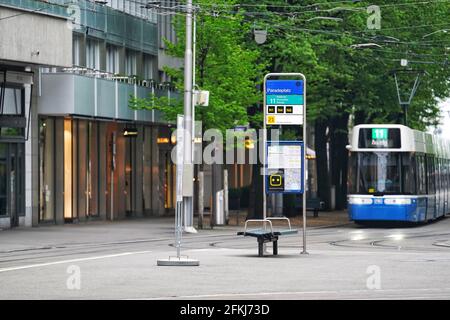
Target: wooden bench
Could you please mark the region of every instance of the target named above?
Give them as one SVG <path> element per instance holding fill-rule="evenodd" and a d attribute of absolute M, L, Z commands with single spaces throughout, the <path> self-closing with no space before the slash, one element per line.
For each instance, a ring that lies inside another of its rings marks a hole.
<path fill-rule="evenodd" d="M 323 209 L 324 202 L 319 199 L 321 198 L 309 198 L 311 199 L 306 199 L 306 210 L 308 211 L 312 211 L 314 217 L 318 217 L 319 211 Z M 300 209 L 302 208 L 302 202 L 299 203 L 301 204 L 297 207 Z"/>

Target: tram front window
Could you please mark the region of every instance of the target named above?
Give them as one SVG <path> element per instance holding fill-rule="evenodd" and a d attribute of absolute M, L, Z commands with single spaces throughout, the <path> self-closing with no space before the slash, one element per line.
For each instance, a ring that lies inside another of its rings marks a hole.
<path fill-rule="evenodd" d="M 350 192 L 356 194 L 400 194 L 406 190 L 402 190 L 401 176 L 402 170 L 402 153 L 382 152 L 358 152 L 352 154 L 350 161 L 351 165 L 350 172 Z"/>

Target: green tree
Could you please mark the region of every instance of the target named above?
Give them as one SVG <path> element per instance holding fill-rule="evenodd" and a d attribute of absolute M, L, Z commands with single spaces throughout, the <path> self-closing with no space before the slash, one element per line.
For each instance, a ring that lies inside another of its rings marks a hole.
<path fill-rule="evenodd" d="M 216 128 L 224 131 L 231 128 L 248 123 L 247 108 L 257 103 L 261 98 L 256 85 L 262 77 L 264 66 L 259 60 L 259 51 L 248 47 L 244 39 L 251 27 L 243 21 L 243 15 L 237 14 L 228 19 L 212 15 L 213 5 L 228 4 L 237 2 L 224 0 L 220 1 L 202 0 L 195 3 L 201 8 L 196 11 L 197 26 L 196 31 L 196 84 L 198 88 L 210 91 L 209 106 L 196 108 L 196 120 L 202 120 L 204 129 Z M 182 114 L 182 100 L 169 101 L 165 98 L 150 97 L 142 99 L 134 97 L 130 98 L 130 107 L 137 109 L 157 109 L 163 112 L 167 120 L 174 120 L 177 114 Z M 183 14 L 175 17 L 174 25 L 178 41 L 174 44 L 166 41 L 169 55 L 183 59 L 185 47 L 185 19 Z M 165 67 L 165 71 L 169 74 L 179 92 L 183 92 L 184 87 L 183 69 L 176 69 Z M 211 8 L 211 10 L 204 10 L 204 8 Z"/>
<path fill-rule="evenodd" d="M 407 68 L 416 71 L 426 72 L 408 113 L 408 126 L 422 130 L 437 123 L 439 117 L 438 100 L 449 96 L 449 78 L 448 57 L 450 42 L 449 34 L 441 32 L 426 35 L 446 27 L 450 4 L 441 1 L 396 3 L 389 1 L 366 1 L 338 3 L 334 1 L 268 1 L 245 1 L 249 11 L 246 18 L 260 28 L 268 28 L 268 42 L 260 47 L 271 71 L 280 72 L 300 71 L 307 76 L 308 119 L 314 123 L 315 146 L 317 158 L 318 192 L 328 205 L 331 201 L 329 191 L 332 184 L 336 186 L 336 206 L 342 209 L 346 204 L 347 151 L 349 120 L 353 119 L 353 123 L 401 123 L 403 116 L 397 97 L 392 71 L 400 68 L 400 59 L 407 59 L 411 62 Z M 381 11 L 381 29 L 369 30 L 367 26 L 367 7 L 374 4 L 378 5 Z M 413 78 L 404 75 L 402 90 L 411 89 Z M 353 46 L 362 43 L 375 43 L 375 47 Z"/>

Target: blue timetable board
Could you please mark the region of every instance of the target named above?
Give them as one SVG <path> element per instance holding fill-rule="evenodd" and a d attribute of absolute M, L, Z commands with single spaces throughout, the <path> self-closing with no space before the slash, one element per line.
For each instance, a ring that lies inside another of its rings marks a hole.
<path fill-rule="evenodd" d="M 266 80 L 266 95 L 303 95 L 303 89 L 304 87 L 303 80 Z"/>
<path fill-rule="evenodd" d="M 304 125 L 305 89 L 305 81 L 297 79 L 298 80 L 265 80 L 265 125 Z"/>

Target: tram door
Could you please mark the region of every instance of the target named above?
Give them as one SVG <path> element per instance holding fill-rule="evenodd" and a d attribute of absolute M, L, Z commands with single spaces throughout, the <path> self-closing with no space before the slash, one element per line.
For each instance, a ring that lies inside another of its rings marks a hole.
<path fill-rule="evenodd" d="M 24 210 L 24 181 L 23 176 L 24 172 L 23 149 L 24 145 L 19 143 L 0 143 L 0 216 L 10 217 L 11 221 L 11 228 L 19 225 L 19 215 L 22 215 Z"/>

